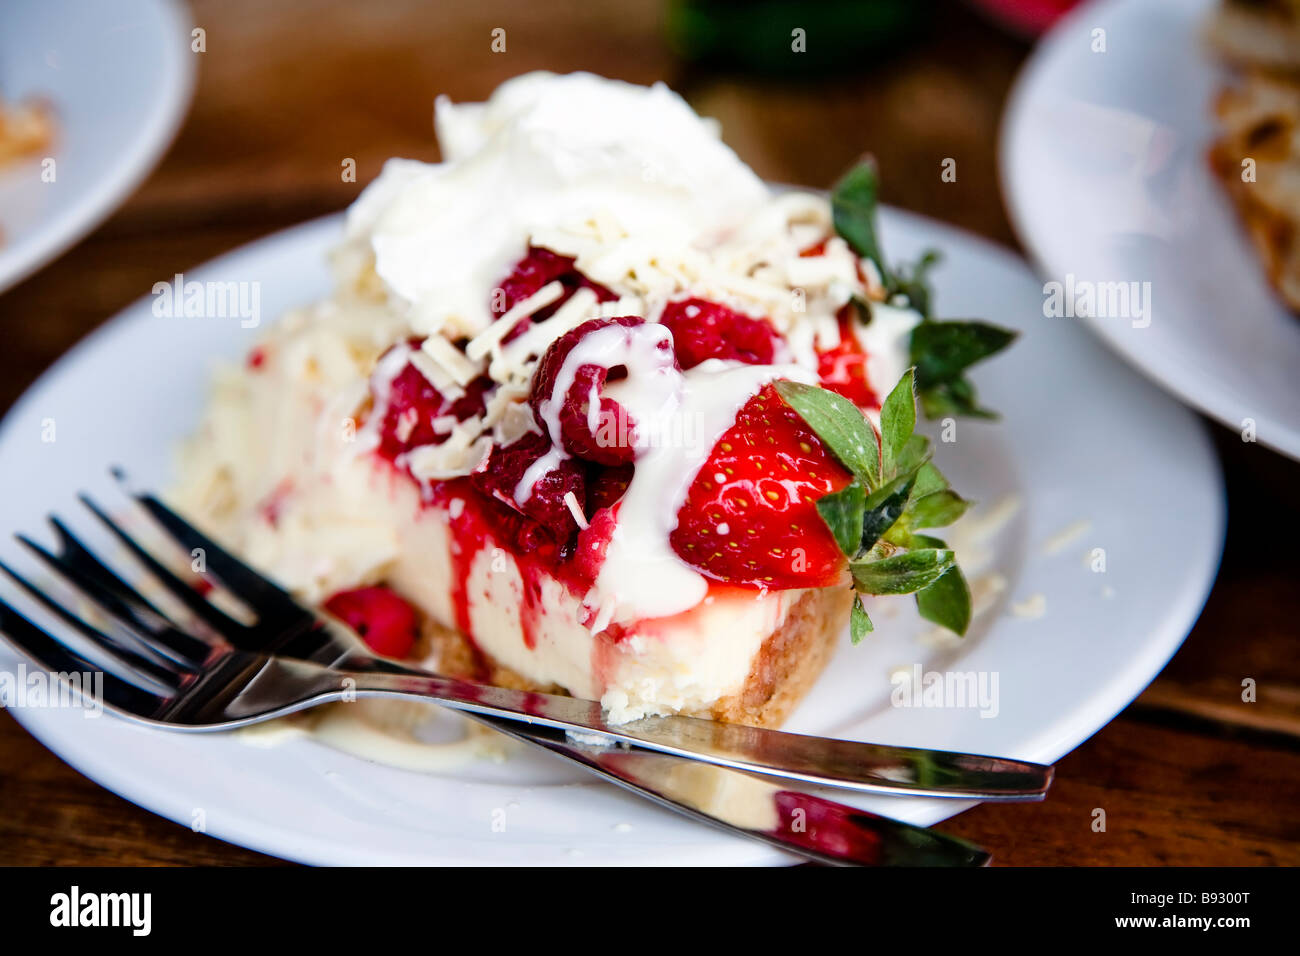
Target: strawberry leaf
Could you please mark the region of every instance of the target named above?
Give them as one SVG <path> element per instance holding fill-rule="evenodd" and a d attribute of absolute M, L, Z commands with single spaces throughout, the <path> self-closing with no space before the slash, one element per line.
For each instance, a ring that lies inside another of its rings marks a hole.
<path fill-rule="evenodd" d="M 855 311 L 856 316 L 862 326 L 866 326 L 870 324 L 873 318 L 873 314 L 869 300 L 855 294 L 851 296 L 850 301 Z"/>
<path fill-rule="evenodd" d="M 925 435 L 913 434 L 900 451 L 896 460 L 896 469 L 899 474 L 915 471 L 930 459 L 930 441 Z"/>
<path fill-rule="evenodd" d="M 907 510 L 907 525 L 913 529 L 939 528 L 954 523 L 969 509 L 970 503 L 948 488 L 913 498 Z"/>
<path fill-rule="evenodd" d="M 866 495 L 860 483 L 855 480 L 839 491 L 827 494 L 815 502 L 819 513 L 831 531 L 842 551 L 847 555 L 852 556 L 857 553 L 858 543 L 862 535 L 864 511 Z"/>
<path fill-rule="evenodd" d="M 954 566 L 955 556 L 951 550 L 928 548 L 903 552 L 877 561 L 851 563 L 850 568 L 856 589 L 862 593 L 875 594 L 902 594 L 913 593 L 927 589 Z"/>
<path fill-rule="evenodd" d="M 871 494 L 864 502 L 863 517 L 858 529 L 860 541 L 855 543 L 855 550 L 847 553 L 852 557 L 859 557 L 871 548 L 882 538 L 904 513 L 917 475 L 913 473 L 897 477 Z"/>
<path fill-rule="evenodd" d="M 851 640 L 854 645 L 860 643 L 867 633 L 873 631 L 874 627 L 863 605 L 860 595 L 855 595 L 850 617 L 850 626 Z"/>
<path fill-rule="evenodd" d="M 955 565 L 931 585 L 917 592 L 916 599 L 918 610 L 922 617 L 963 636 L 968 629 L 972 613 L 970 589 L 959 567 Z"/>
<path fill-rule="evenodd" d="M 1017 336 L 1016 332 L 980 321 L 950 320 L 923 322 L 914 329 L 911 339 L 911 360 L 915 366 L 918 387 L 925 388 L 957 380 L 967 368 L 1008 346 Z"/>
<path fill-rule="evenodd" d="M 861 257 L 870 260 L 875 266 L 885 290 L 890 296 L 903 295 L 910 305 L 926 319 L 930 319 L 931 297 L 928 272 L 941 258 L 935 250 L 926 250 L 914 264 L 891 269 L 887 266 L 879 240 L 876 223 L 876 213 L 878 205 L 879 179 L 874 158 L 867 156 L 842 176 L 832 189 L 831 198 L 833 222 L 836 233 Z M 854 300 L 865 323 L 870 321 L 869 302 Z M 862 306 L 867 306 L 866 315 Z"/>
<path fill-rule="evenodd" d="M 872 489 L 879 485 L 880 457 L 880 440 L 871 424 L 849 400 L 828 390 L 788 380 L 780 380 L 775 383 L 776 391 L 799 414 L 844 466 L 854 473 L 865 488 Z"/>
<path fill-rule="evenodd" d="M 1000 417 L 996 411 L 982 407 L 977 402 L 974 385 L 965 377 L 955 381 L 930 387 L 920 392 L 919 396 L 922 408 L 927 418 L 931 420 L 951 416 L 960 416 L 992 420 Z"/>
<path fill-rule="evenodd" d="M 909 266 L 900 266 L 895 270 L 890 287 L 891 293 L 904 295 L 911 307 L 927 320 L 931 319 L 931 303 L 932 295 L 928 274 L 931 268 L 940 261 L 940 254 L 935 250 L 926 250 L 915 263 Z"/>
<path fill-rule="evenodd" d="M 915 594 L 920 613 L 925 618 L 963 635 L 971 617 L 969 588 L 951 550 L 938 538 L 915 533 L 916 529 L 945 526 L 960 518 L 970 505 L 956 493 L 930 459 L 930 439 L 915 433 L 917 369 L 909 369 L 882 403 L 879 434 L 852 402 L 832 392 L 793 381 L 778 381 L 775 386 L 782 398 L 798 413 L 826 446 L 856 477 L 849 485 L 818 500 L 817 509 L 840 549 L 851 559 L 849 566 L 855 589 L 861 594 Z M 851 614 L 851 638 L 856 645 L 873 627 L 859 596 L 855 598 Z M 964 378 L 945 383 L 939 393 L 968 399 L 973 408 L 973 391 Z"/>
<path fill-rule="evenodd" d="M 966 369 L 1006 347 L 1017 337 L 1017 333 L 991 324 L 977 321 L 954 320 L 950 321 L 925 321 L 914 328 L 911 338 L 910 357 L 916 372 L 916 384 L 926 416 L 934 419 L 946 415 L 961 415 L 990 418 L 997 415 L 978 405 L 973 384 L 964 375 Z"/>
<path fill-rule="evenodd" d="M 883 403 L 880 416 L 881 426 L 882 470 L 885 475 L 896 474 L 897 464 L 913 437 L 916 421 L 916 401 L 914 391 L 914 371 L 910 368 L 894 387 Z"/>
<path fill-rule="evenodd" d="M 979 406 L 972 384 L 963 377 L 965 369 L 1011 344 L 1018 333 L 984 322 L 958 320 L 937 322 L 932 319 L 932 292 L 928 274 L 941 257 L 929 249 L 914 263 L 891 269 L 886 265 L 876 226 L 879 180 L 874 159 L 867 157 L 849 170 L 833 187 L 831 200 L 834 229 L 858 255 L 874 263 L 889 301 L 901 296 L 924 320 L 912 331 L 910 360 L 916 369 L 916 390 L 928 418 L 958 415 L 993 418 L 996 414 Z M 863 321 L 869 321 L 870 303 L 853 301 Z"/>
<path fill-rule="evenodd" d="M 833 221 L 835 230 L 858 255 L 873 262 L 889 288 L 889 272 L 885 265 L 878 239 L 875 222 L 879 182 L 874 158 L 866 157 L 848 171 L 833 187 L 831 197 Z"/>
<path fill-rule="evenodd" d="M 950 487 L 947 480 L 932 462 L 926 461 L 917 468 L 917 479 L 913 491 L 915 497 L 919 498 Z"/>

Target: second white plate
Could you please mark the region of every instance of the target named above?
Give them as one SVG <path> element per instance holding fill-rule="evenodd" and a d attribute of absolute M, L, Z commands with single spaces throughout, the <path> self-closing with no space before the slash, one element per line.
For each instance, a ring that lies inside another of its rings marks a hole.
<path fill-rule="evenodd" d="M 1300 322 L 1272 292 L 1229 201 L 1208 168 L 1207 150 L 1213 134 L 1212 100 L 1224 77 L 1203 36 L 1216 0 L 1105 0 L 1082 6 L 1063 19 L 1037 48 L 1018 80 L 1004 117 L 1000 156 L 1004 194 L 1018 235 L 1050 279 L 1061 283 L 1061 299 L 1093 295 L 1095 316 L 1084 319 L 1114 350 L 1168 390 L 1230 428 L 1295 458 L 1300 458 Z M 1049 295 L 1039 297 L 1040 313 Z"/>
<path fill-rule="evenodd" d="M 191 93 L 197 55 L 190 50 L 189 26 L 174 0 L 104 0 L 90 4 L 73 0 L 7 0 L 0 9 L 0 91 L 11 102 L 33 97 L 48 100 L 55 114 L 56 134 L 49 158 L 54 160 L 53 179 L 44 178 L 43 156 L 22 160 L 0 170 L 0 292 L 45 264 L 101 222 L 142 180 L 162 154 L 182 120 Z"/>

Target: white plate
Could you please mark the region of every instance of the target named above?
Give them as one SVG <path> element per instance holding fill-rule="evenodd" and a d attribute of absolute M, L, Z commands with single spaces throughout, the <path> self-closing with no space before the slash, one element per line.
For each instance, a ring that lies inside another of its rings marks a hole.
<path fill-rule="evenodd" d="M 139 184 L 161 155 L 181 121 L 192 90 L 195 55 L 190 49 L 189 24 L 175 3 L 164 0 L 7 0 L 0 8 L 0 91 L 10 103 L 34 96 L 50 101 L 56 117 L 56 138 L 49 156 L 55 160 L 54 182 L 42 181 L 42 156 L 0 167 L 0 292 L 41 267 L 95 227 Z"/>
<path fill-rule="evenodd" d="M 959 489 L 986 503 L 1017 493 L 1023 506 L 996 542 L 996 563 L 1010 583 L 1000 603 L 956 650 L 938 651 L 913 640 L 918 624 L 906 600 L 876 605 L 877 633 L 856 649 L 845 645 L 788 726 L 794 730 L 1054 761 L 1104 725 L 1154 678 L 1196 619 L 1218 566 L 1225 507 L 1216 459 L 1196 418 L 1112 358 L 1078 327 L 1040 317 L 1040 283 L 1017 257 L 982 240 L 915 216 L 887 210 L 882 223 L 890 255 L 909 258 L 930 244 L 946 250 L 936 282 L 942 314 L 983 316 L 1025 330 L 1020 342 L 977 374 L 986 401 L 1006 414 L 1001 424 L 961 423 L 956 447 L 939 445 L 939 460 Z M 176 735 L 139 729 L 109 717 L 87 720 L 78 710 L 15 710 L 13 714 L 53 751 L 103 786 L 187 826 L 201 809 L 208 833 L 287 858 L 322 863 L 740 864 L 782 862 L 786 856 L 685 820 L 569 769 L 549 756 L 528 753 L 442 775 L 423 775 L 375 765 L 301 738 L 262 750 L 234 737 Z M 85 340 L 32 387 L 0 426 L 0 529 L 40 531 L 42 516 L 53 509 L 79 518 L 72 494 L 83 486 L 112 497 L 105 465 L 122 462 L 142 484 L 166 485 L 170 447 L 196 423 L 212 358 L 241 356 L 257 334 L 234 319 L 157 319 L 144 299 Z M 290 229 L 235 252 L 185 276 L 198 281 L 261 281 L 262 310 L 267 317 L 328 292 L 325 250 L 341 234 L 339 217 Z M 999 714 L 987 720 L 974 711 L 891 708 L 890 671 L 911 664 L 999 675 Z M 875 799 L 864 804 L 911 821 L 931 824 L 969 805 L 939 800 Z M 1053 556 L 1044 556 L 1043 543 L 1082 519 L 1091 529 Z M 1007 614 L 1007 603 L 1045 595 L 1046 616 L 1031 620 Z M 1092 548 L 1105 548 L 1107 573 L 1089 571 L 1082 556 Z M 0 652 L 0 670 L 17 666 L 8 648 Z M 42 429 L 53 421 L 55 442 L 42 442 Z M 17 546 L 4 542 L 0 554 L 16 556 Z"/>
<path fill-rule="evenodd" d="M 1088 323 L 1119 354 L 1182 399 L 1239 432 L 1252 419 L 1259 442 L 1300 459 L 1300 323 L 1273 294 L 1227 197 L 1208 169 L 1207 148 L 1214 132 L 1210 105 L 1223 76 L 1202 35 L 1217 0 L 1109 0 L 1077 8 L 1054 28 L 1028 61 L 1010 98 L 1002 129 L 1001 166 L 1004 191 L 1017 234 L 1051 280 L 1063 281 L 1068 274 L 1091 282 L 1124 281 L 1150 282 L 1150 324 L 1143 328 L 1131 318 L 1090 318 Z M 1094 30 L 1105 30 L 1106 52 L 1093 52 Z"/>

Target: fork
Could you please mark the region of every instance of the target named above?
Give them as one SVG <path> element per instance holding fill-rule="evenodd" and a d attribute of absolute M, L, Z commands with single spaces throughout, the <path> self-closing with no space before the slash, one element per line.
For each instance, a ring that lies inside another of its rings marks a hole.
<path fill-rule="evenodd" d="M 545 729 L 516 722 L 518 717 L 559 730 L 577 725 L 608 734 L 596 704 L 548 695 L 524 694 L 406 669 L 362 653 L 275 586 L 206 538 L 148 494 L 135 498 L 182 546 L 204 548 L 210 568 L 228 590 L 245 600 L 258 613 L 255 626 L 235 621 L 170 571 L 87 497 L 82 500 L 163 585 L 209 626 L 263 652 L 241 650 L 181 630 L 84 547 L 57 518 L 51 519 L 62 544 L 57 557 L 26 537 L 19 539 L 118 624 L 115 636 L 100 630 L 5 565 L 0 566 L 37 600 L 94 645 L 114 665 L 104 676 L 105 703 L 128 718 L 173 729 L 223 729 L 354 696 L 430 696 L 465 710 L 499 730 L 574 760 L 623 786 L 694 816 L 824 862 L 987 862 L 987 855 L 970 845 L 728 769 L 685 761 L 681 757 L 593 745 Z M 0 601 L 0 626 L 17 646 L 53 672 L 99 671 L 91 661 Z M 688 718 L 666 718 L 687 725 L 678 740 L 708 740 L 695 725 L 726 727 Z M 343 672 L 288 655 L 322 659 L 352 668 Z M 643 743 L 637 735 L 619 732 L 623 743 Z M 797 742 L 819 739 L 777 734 Z"/>
<path fill-rule="evenodd" d="M 133 494 L 132 498 L 186 553 L 202 549 L 208 571 L 257 616 L 254 625 L 236 621 L 174 573 L 85 494 L 80 499 L 137 561 L 205 625 L 235 649 L 255 654 L 310 661 L 335 669 L 368 672 L 369 692 L 383 693 L 407 687 L 393 679 L 400 675 L 419 679 L 421 692 L 452 708 L 516 719 L 725 766 L 818 785 L 879 793 L 987 800 L 1043 800 L 1052 779 L 1051 767 L 1002 758 L 821 738 L 684 716 L 654 717 L 617 725 L 606 724 L 599 703 L 562 696 L 519 691 L 432 674 L 369 655 L 340 625 L 330 624 L 186 522 L 151 494 Z M 18 539 L 59 575 L 146 642 L 123 649 L 148 656 L 147 665 L 165 665 L 156 652 L 192 666 L 209 654 L 209 644 L 182 631 L 87 549 L 57 517 L 50 518 L 61 545 L 57 557 L 23 534 Z M 186 720 L 185 730 L 220 730 L 281 715 L 269 705 L 265 710 L 208 716 L 202 721 Z M 84 635 L 95 640 L 98 633 L 9 568 L 0 564 L 21 586 Z M 295 701 L 288 712 L 314 705 Z"/>

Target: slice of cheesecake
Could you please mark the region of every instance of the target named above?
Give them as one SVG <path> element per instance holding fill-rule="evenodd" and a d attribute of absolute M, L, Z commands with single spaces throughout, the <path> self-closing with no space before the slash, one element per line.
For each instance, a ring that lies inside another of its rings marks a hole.
<path fill-rule="evenodd" d="M 961 370 L 1011 339 L 989 325 L 930 321 L 923 270 L 889 271 L 874 239 L 874 170 L 864 165 L 845 178 L 834 196 L 770 192 L 675 93 L 583 76 L 528 75 L 507 83 L 485 104 L 437 107 L 443 164 L 392 161 L 353 206 L 336 260 L 337 293 L 276 323 L 240 367 L 221 372 L 207 417 L 183 453 L 176 503 L 289 588 L 353 625 L 380 653 L 419 660 L 444 672 L 601 700 L 614 720 L 681 712 L 769 726 L 781 722 L 817 677 L 851 618 L 855 640 L 871 627 L 860 593 L 915 593 L 923 615 L 961 632 L 969 619 L 969 592 L 948 548 L 922 531 L 955 519 L 966 506 L 930 462 L 927 443 L 914 433 L 914 382 L 928 411 L 980 411 Z"/>

